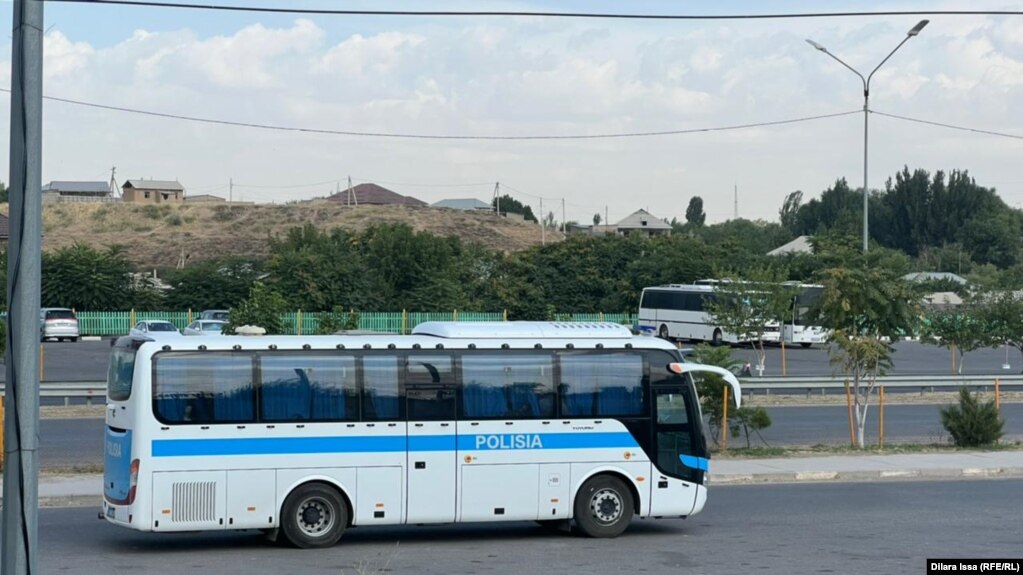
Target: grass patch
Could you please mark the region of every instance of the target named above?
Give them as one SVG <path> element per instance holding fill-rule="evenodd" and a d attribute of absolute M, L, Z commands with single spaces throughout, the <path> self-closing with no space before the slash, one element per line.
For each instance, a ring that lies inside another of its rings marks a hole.
<path fill-rule="evenodd" d="M 820 444 L 811 446 L 730 448 L 725 451 L 712 450 L 713 457 L 723 459 L 740 458 L 744 459 L 832 455 L 879 455 L 929 453 L 988 452 L 1023 450 L 1023 442 L 1004 442 L 983 447 L 971 448 L 963 448 L 948 444 L 937 443 L 929 444 L 895 444 L 879 448 L 875 445 L 859 449 L 844 445 L 826 445 Z"/>

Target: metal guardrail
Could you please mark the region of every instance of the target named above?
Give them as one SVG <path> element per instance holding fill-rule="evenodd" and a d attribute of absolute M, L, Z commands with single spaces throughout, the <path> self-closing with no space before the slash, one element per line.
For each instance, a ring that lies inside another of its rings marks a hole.
<path fill-rule="evenodd" d="M 921 393 L 938 389 L 955 389 L 961 386 L 973 388 L 994 388 L 996 378 L 1001 388 L 1023 388 L 1023 375 L 997 376 L 993 375 L 935 376 L 913 375 L 911 376 L 886 376 L 877 378 L 877 385 L 890 389 L 919 390 Z M 790 377 L 745 377 L 740 379 L 743 391 L 783 392 L 804 391 L 808 394 L 818 389 L 823 393 L 830 389 L 844 389 L 848 378 L 841 376 L 794 376 Z M 95 399 L 105 400 L 106 390 L 106 381 L 86 381 L 82 382 L 42 382 L 40 389 L 40 397 L 65 397 L 65 405 L 69 404 L 71 398 L 86 398 L 86 403 L 91 406 Z M 0 383 L 0 392 L 5 392 L 5 383 Z"/>
<path fill-rule="evenodd" d="M 972 388 L 993 388 L 997 379 L 1000 388 L 1014 388 L 1023 386 L 1023 375 L 965 375 L 961 376 L 910 375 L 906 376 L 888 376 L 878 377 L 876 385 L 891 389 L 911 390 L 919 389 L 921 393 L 938 389 L 956 389 L 961 386 Z M 819 389 L 823 395 L 828 389 L 844 389 L 847 381 L 851 383 L 851 377 L 831 376 L 751 377 L 739 378 L 744 391 L 762 391 L 766 393 L 792 391 L 806 391 L 808 395 L 814 390 Z"/>

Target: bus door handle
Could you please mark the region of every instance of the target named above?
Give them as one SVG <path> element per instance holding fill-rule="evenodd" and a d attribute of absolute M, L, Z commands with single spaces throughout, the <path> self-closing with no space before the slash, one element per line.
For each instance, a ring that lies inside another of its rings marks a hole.
<path fill-rule="evenodd" d="M 424 461 L 416 461 L 414 464 L 414 468 L 417 469 L 426 469 L 426 462 Z"/>

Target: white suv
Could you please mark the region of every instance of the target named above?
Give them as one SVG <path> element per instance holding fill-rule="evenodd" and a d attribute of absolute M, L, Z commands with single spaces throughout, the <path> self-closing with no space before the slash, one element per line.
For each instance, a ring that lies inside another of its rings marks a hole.
<path fill-rule="evenodd" d="M 73 310 L 66 308 L 41 308 L 41 322 L 40 330 L 41 342 L 54 337 L 57 341 L 68 340 L 74 342 L 79 339 L 80 334 L 78 321 Z"/>

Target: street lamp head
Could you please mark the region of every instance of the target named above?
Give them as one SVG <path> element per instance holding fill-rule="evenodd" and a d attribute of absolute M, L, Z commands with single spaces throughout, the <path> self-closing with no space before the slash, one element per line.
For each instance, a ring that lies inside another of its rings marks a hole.
<path fill-rule="evenodd" d="M 907 36 L 912 37 L 917 36 L 922 30 L 930 21 L 925 19 L 917 23 L 912 29 L 908 31 Z"/>
<path fill-rule="evenodd" d="M 823 52 L 827 52 L 826 48 L 820 44 L 810 39 L 806 39 L 806 42 L 816 49 Z"/>

